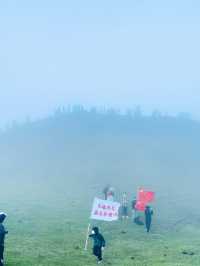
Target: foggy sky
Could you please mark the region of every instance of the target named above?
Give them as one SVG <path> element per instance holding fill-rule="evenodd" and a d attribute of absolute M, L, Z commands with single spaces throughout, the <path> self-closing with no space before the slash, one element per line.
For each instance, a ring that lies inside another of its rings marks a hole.
<path fill-rule="evenodd" d="M 63 0 L 29 0 L 8 0 L 0 2 L 0 125 L 15 119 L 20 120 L 28 116 L 33 117 L 43 116 L 54 110 L 59 105 L 73 104 L 114 106 L 123 108 L 141 105 L 144 110 L 148 112 L 158 108 L 163 112 L 174 113 L 183 111 L 192 113 L 194 117 L 200 118 L 200 77 L 199 73 L 200 65 L 200 2 L 196 0 L 126 0 L 122 1 L 114 0 L 103 0 L 99 1 L 89 0 L 75 0 L 71 1 Z"/>

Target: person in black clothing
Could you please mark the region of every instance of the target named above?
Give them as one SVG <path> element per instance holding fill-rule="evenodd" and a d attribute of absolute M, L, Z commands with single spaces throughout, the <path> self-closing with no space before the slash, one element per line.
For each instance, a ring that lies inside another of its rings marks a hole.
<path fill-rule="evenodd" d="M 147 232 L 151 231 L 150 230 L 152 219 L 153 211 L 151 207 L 150 206 L 146 206 L 145 211 L 145 223 Z"/>
<path fill-rule="evenodd" d="M 93 227 L 92 232 L 92 234 L 88 236 L 92 238 L 94 242 L 93 247 L 93 254 L 97 257 L 98 263 L 101 263 L 102 259 L 102 250 L 103 250 L 105 246 L 105 242 L 104 238 L 99 232 L 99 231 L 98 227 Z"/>
<path fill-rule="evenodd" d="M 132 216 L 133 222 L 135 222 L 138 216 L 137 210 L 136 207 L 137 200 L 135 196 L 133 200 L 131 203 L 132 212 Z"/>
<path fill-rule="evenodd" d="M 4 245 L 5 235 L 9 232 L 5 230 L 3 223 L 7 215 L 5 213 L 1 212 L 0 213 L 0 266 L 3 266 L 4 264 L 4 255 L 3 257 L 4 251 Z"/>
<path fill-rule="evenodd" d="M 110 185 L 108 185 L 103 189 L 104 199 L 107 200 L 108 190 L 109 192 Z"/>

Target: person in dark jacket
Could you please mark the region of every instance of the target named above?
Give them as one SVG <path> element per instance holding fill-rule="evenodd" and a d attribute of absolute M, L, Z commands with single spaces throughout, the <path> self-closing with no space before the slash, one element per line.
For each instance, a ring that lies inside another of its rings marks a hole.
<path fill-rule="evenodd" d="M 97 258 L 98 263 L 101 263 L 102 261 L 102 250 L 103 250 L 105 246 L 105 242 L 104 238 L 99 232 L 99 231 L 98 227 L 93 227 L 92 232 L 92 234 L 88 236 L 92 238 L 94 243 L 93 246 L 93 253 Z"/>
<path fill-rule="evenodd" d="M 107 186 L 103 189 L 104 199 L 107 200 L 108 190 L 109 192 L 110 185 L 105 185 Z"/>
<path fill-rule="evenodd" d="M 0 266 L 3 266 L 4 264 L 4 245 L 5 235 L 9 232 L 5 230 L 3 223 L 7 215 L 5 213 L 1 212 L 0 213 Z"/>
<path fill-rule="evenodd" d="M 145 223 L 147 232 L 151 231 L 150 230 L 152 219 L 153 211 L 151 207 L 150 206 L 146 206 L 145 211 Z"/>
<path fill-rule="evenodd" d="M 135 196 L 131 203 L 132 212 L 132 216 L 133 222 L 135 222 L 138 216 L 138 213 L 136 208 L 137 200 Z"/>

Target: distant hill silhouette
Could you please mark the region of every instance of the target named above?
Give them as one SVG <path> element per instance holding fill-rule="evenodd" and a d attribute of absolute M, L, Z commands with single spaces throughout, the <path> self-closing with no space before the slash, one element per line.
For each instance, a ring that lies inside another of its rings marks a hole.
<path fill-rule="evenodd" d="M 192 120 L 185 113 L 175 117 L 163 115 L 157 111 L 147 117 L 137 108 L 124 114 L 112 109 L 98 110 L 94 108 L 87 110 L 80 106 L 75 106 L 71 108 L 60 108 L 51 117 L 33 122 L 29 121 L 20 125 L 16 123 L 0 135 L 0 165 L 1 181 L 7 189 L 11 183 L 13 190 L 19 191 L 25 183 L 27 187 L 23 193 L 27 193 L 34 189 L 36 194 L 40 187 L 43 193 L 67 193 L 66 191 L 74 191 L 74 188 L 82 194 L 86 193 L 82 186 L 99 192 L 105 184 L 110 183 L 122 190 L 131 191 L 142 185 L 167 194 L 170 191 L 191 193 L 195 194 L 199 187 L 200 143 L 199 139 L 200 133 L 200 123 Z"/>

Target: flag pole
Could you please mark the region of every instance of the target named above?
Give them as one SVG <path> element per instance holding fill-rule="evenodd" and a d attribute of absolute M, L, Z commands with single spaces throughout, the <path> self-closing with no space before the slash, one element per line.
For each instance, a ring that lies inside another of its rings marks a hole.
<path fill-rule="evenodd" d="M 137 186 L 136 200 L 136 203 L 138 203 L 139 199 L 139 194 L 140 188 L 141 187 Z M 139 217 L 138 211 L 139 210 L 135 209 L 135 218 Z"/>
<path fill-rule="evenodd" d="M 142 188 L 138 186 L 137 189 L 136 199 L 138 202 L 139 198 L 139 193 L 141 189 Z"/>
<path fill-rule="evenodd" d="M 91 225 L 89 222 L 86 235 L 85 247 L 84 250 L 87 251 L 88 243 L 89 237 L 89 233 Z"/>

